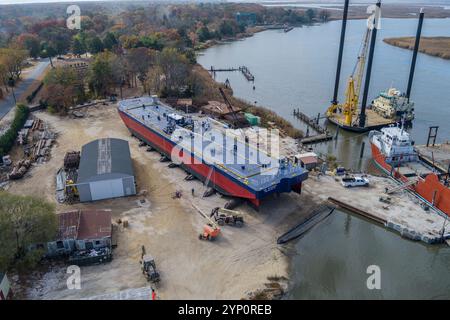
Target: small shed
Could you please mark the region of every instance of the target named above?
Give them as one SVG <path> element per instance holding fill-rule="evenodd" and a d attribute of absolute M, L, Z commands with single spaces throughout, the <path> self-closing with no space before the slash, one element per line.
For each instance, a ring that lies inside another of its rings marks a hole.
<path fill-rule="evenodd" d="M 98 249 L 111 246 L 112 231 L 111 210 L 75 210 L 58 214 L 58 233 L 55 240 L 47 243 L 47 256 L 51 257 L 55 256 L 72 254 L 75 251 L 81 251 L 85 250 Z"/>
<path fill-rule="evenodd" d="M 318 166 L 318 155 L 312 152 L 308 152 L 308 153 L 297 154 L 295 157 L 295 163 L 299 164 L 302 168 L 304 168 L 308 170 L 311 170 Z"/>
<path fill-rule="evenodd" d="M 136 191 L 135 180 L 128 141 L 112 138 L 105 138 L 92 141 L 82 147 L 79 170 L 76 185 L 79 194 L 80 202 L 94 201 L 99 200 L 126 196 L 135 195 Z"/>
<path fill-rule="evenodd" d="M 6 274 L 7 273 L 4 273 L 0 272 L 0 300 L 5 300 L 12 299 L 13 292 L 12 292 L 11 288 L 10 283 Z"/>

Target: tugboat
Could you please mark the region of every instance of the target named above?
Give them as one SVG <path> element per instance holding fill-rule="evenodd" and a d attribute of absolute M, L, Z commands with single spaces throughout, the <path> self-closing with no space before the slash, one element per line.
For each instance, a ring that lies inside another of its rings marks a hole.
<path fill-rule="evenodd" d="M 444 172 L 439 172 L 430 166 L 420 160 L 418 155 L 414 148 L 414 142 L 410 139 L 410 135 L 404 129 L 403 123 L 402 126 L 392 126 L 383 128 L 379 131 L 374 130 L 369 133 L 369 139 L 371 146 L 373 160 L 382 171 L 391 176 L 396 180 L 401 183 L 403 187 L 413 192 L 429 206 L 434 208 L 450 216 L 450 191 L 448 178 Z"/>
<path fill-rule="evenodd" d="M 410 123 L 414 118 L 414 103 L 407 98 L 406 94 L 401 92 L 395 88 L 390 88 L 385 92 L 381 92 L 377 98 L 372 101 L 371 107 L 375 112 L 383 117 L 383 118 L 397 120 L 404 119 L 406 123 Z"/>

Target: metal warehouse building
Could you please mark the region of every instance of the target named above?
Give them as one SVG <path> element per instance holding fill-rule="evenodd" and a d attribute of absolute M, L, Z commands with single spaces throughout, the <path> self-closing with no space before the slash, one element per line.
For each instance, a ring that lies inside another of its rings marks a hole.
<path fill-rule="evenodd" d="M 76 184 L 81 202 L 91 201 L 132 195 L 136 195 L 135 181 L 128 142 L 124 140 L 112 138 L 105 138 L 92 141 L 82 147 L 77 183 Z"/>

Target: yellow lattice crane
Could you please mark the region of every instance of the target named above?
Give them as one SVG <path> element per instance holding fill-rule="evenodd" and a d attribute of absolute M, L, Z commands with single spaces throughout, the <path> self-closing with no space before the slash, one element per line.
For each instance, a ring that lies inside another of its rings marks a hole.
<path fill-rule="evenodd" d="M 328 108 L 327 112 L 327 116 L 331 117 L 338 112 L 344 114 L 344 125 L 348 126 L 352 126 L 353 118 L 357 115 L 360 92 L 364 73 L 369 40 L 370 38 L 370 31 L 371 30 L 367 29 L 362 43 L 358 57 L 357 62 L 354 68 L 351 76 L 349 77 L 345 94 L 346 98 L 344 104 L 333 104 Z"/>

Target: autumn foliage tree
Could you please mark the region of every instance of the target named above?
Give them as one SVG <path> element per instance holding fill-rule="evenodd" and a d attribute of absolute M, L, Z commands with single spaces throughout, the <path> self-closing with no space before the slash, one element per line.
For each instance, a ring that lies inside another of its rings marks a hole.
<path fill-rule="evenodd" d="M 49 71 L 44 79 L 44 88 L 42 96 L 43 100 L 45 100 L 50 110 L 57 113 L 66 114 L 70 107 L 78 102 L 82 102 L 84 98 L 84 85 L 78 78 L 77 73 L 72 68 L 65 66 L 67 67 L 58 67 Z"/>
<path fill-rule="evenodd" d="M 27 51 L 22 49 L 8 48 L 0 48 L 0 60 L 4 66 L 6 70 L 8 77 L 14 80 L 19 80 L 23 69 L 23 63 L 28 55 Z"/>
<path fill-rule="evenodd" d="M 54 239 L 57 231 L 57 221 L 54 206 L 44 201 L 34 197 L 14 195 L 0 191 L 0 270 L 6 270 L 10 267 L 16 267 L 23 269 L 33 267 L 41 258 L 44 252 L 42 249 L 31 250 L 32 245 L 41 244 L 45 243 Z"/>
<path fill-rule="evenodd" d="M 123 60 L 113 53 L 106 51 L 96 55 L 92 63 L 91 63 L 88 75 L 88 82 L 89 88 L 94 95 L 98 97 L 104 97 L 113 94 L 115 88 L 120 87 L 123 75 L 125 71 L 123 67 Z"/>
<path fill-rule="evenodd" d="M 188 59 L 185 55 L 175 48 L 164 48 L 160 54 L 157 57 L 155 66 L 151 68 L 148 74 L 147 85 L 149 89 L 163 96 L 177 96 L 184 95 L 189 87 L 189 83 L 191 71 L 191 66 Z"/>

